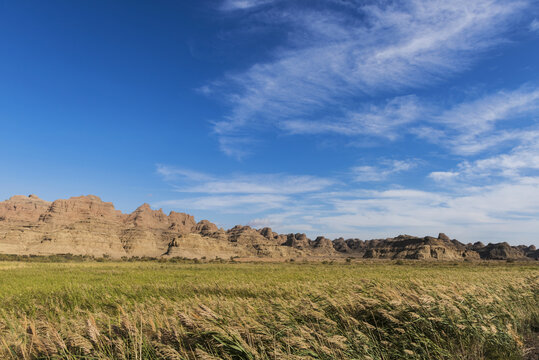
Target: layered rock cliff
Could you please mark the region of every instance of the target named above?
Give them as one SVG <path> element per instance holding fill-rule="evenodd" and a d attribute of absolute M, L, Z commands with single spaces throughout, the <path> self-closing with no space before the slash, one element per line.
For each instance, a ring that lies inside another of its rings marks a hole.
<path fill-rule="evenodd" d="M 506 243 L 485 245 L 481 243 L 465 244 L 441 234 L 437 237 L 417 237 L 406 235 L 385 239 L 366 240 L 341 238 L 333 240 L 322 237 L 312 240 L 302 233 L 282 235 L 274 232 L 269 228 L 257 229 L 239 225 L 227 231 L 206 220 L 196 222 L 193 216 L 183 213 L 171 212 L 167 215 L 160 210 L 154 210 L 145 203 L 130 214 L 125 214 L 115 209 L 112 203 L 104 202 L 98 197 L 92 195 L 75 197 L 48 202 L 40 199 L 36 195 L 24 196 L 18 195 L 0 203 L 0 254 L 41 255 L 64 254 L 120 257 L 146 256 L 150 257 L 221 258 L 239 257 L 246 258 L 295 258 L 308 257 L 327 258 L 350 257 L 360 258 L 462 260 L 467 259 L 539 259 L 539 251 L 533 246 L 511 246 Z"/>

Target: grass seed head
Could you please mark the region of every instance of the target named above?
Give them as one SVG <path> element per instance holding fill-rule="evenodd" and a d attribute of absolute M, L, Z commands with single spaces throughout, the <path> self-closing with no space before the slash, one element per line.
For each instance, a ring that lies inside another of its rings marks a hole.
<path fill-rule="evenodd" d="M 77 352 L 81 352 L 85 355 L 90 355 L 93 349 L 92 343 L 87 339 L 77 333 L 72 333 L 67 336 L 66 342 L 69 349 Z"/>

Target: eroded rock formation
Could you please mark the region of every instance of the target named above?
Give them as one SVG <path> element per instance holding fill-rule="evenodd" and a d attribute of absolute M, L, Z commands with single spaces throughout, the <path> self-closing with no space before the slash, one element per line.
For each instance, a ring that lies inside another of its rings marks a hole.
<path fill-rule="evenodd" d="M 283 235 L 275 233 L 270 228 L 254 229 L 248 226 L 236 226 L 228 230 L 221 229 L 206 219 L 196 223 L 193 216 L 172 211 L 167 215 L 161 210 L 154 210 L 145 203 L 130 214 L 125 214 L 115 209 L 113 203 L 103 202 L 99 197 L 91 195 L 75 197 L 48 202 L 40 199 L 36 195 L 24 196 L 18 195 L 0 203 L 0 254 L 41 255 L 64 254 L 121 257 L 146 256 L 150 257 L 221 258 L 239 257 L 248 258 L 293 258 L 310 257 L 327 258 L 350 257 L 360 258 L 445 260 L 484 259 L 502 260 L 509 259 L 539 259 L 539 251 L 533 246 L 511 246 L 507 243 L 485 245 L 479 242 L 472 244 L 463 244 L 442 233 L 437 237 L 416 237 L 403 234 L 394 238 L 367 240 L 338 238 L 333 241 L 322 236 L 312 240 L 300 233 Z"/>

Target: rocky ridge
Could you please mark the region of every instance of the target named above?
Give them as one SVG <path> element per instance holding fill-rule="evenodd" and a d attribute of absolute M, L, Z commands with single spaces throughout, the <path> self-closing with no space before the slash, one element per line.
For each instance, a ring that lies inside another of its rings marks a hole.
<path fill-rule="evenodd" d="M 33 255 L 71 254 L 75 255 L 108 256 L 115 258 L 141 256 L 153 257 L 214 258 L 273 258 L 277 259 L 302 258 L 342 258 L 452 260 L 479 259 L 506 260 L 539 260 L 539 251 L 533 246 L 512 246 L 507 243 L 501 243 L 485 245 L 479 242 L 472 244 L 464 244 L 441 233 L 438 237 L 419 237 L 400 235 L 394 238 L 367 240 L 338 238 L 333 241 L 321 236 L 312 241 L 304 234 L 277 234 L 269 228 L 256 229 L 241 225 L 225 230 L 206 220 L 196 222 L 193 216 L 172 211 L 167 215 L 161 210 L 154 210 L 145 203 L 130 214 L 125 214 L 115 209 L 113 204 L 92 195 L 75 197 L 48 202 L 34 195 L 26 196 L 18 195 L 0 203 L 0 254 Z"/>

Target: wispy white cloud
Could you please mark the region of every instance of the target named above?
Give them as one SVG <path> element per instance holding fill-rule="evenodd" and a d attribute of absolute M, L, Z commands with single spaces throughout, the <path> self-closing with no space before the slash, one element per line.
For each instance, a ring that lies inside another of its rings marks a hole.
<path fill-rule="evenodd" d="M 179 188 L 176 190 L 182 192 L 205 193 L 254 193 L 277 194 L 293 194 L 318 191 L 333 184 L 333 180 L 308 176 L 298 176 L 268 174 L 262 175 L 237 176 L 231 179 L 220 180 L 216 179 L 202 183 L 202 184 L 184 188 Z"/>
<path fill-rule="evenodd" d="M 525 124 L 509 129 L 496 127 L 504 122 L 522 120 L 525 116 L 528 120 L 528 126 L 532 125 L 537 119 L 539 107 L 539 88 L 528 86 L 524 86 L 515 90 L 509 91 L 505 90 L 490 94 L 469 102 L 463 102 L 433 118 L 430 122 L 442 124 L 444 131 L 445 144 L 455 153 L 463 155 L 471 155 L 510 141 L 520 141 L 530 136 Z"/>
<path fill-rule="evenodd" d="M 224 176 L 218 176 L 209 174 L 171 166 L 157 165 L 157 171 L 167 180 L 175 180 L 175 190 L 179 192 L 188 193 L 223 194 L 294 194 L 318 191 L 328 187 L 335 183 L 336 181 L 326 178 L 304 175 L 268 174 L 251 174 L 247 175 L 241 174 L 228 174 Z"/>
<path fill-rule="evenodd" d="M 417 121 L 424 113 L 425 109 L 418 104 L 418 99 L 414 96 L 409 96 L 397 97 L 388 101 L 382 106 L 373 105 L 373 104 L 363 106 L 364 109 L 354 112 L 348 112 L 344 118 L 338 118 L 330 120 L 313 121 L 301 120 L 286 120 L 281 123 L 281 127 L 293 134 L 298 134 L 336 133 L 349 136 L 365 134 L 391 139 L 395 139 L 398 135 L 396 130 L 405 125 Z"/>
<path fill-rule="evenodd" d="M 486 94 L 467 101 L 463 101 L 445 109 L 440 105 L 422 102 L 415 96 L 396 97 L 390 100 L 383 106 L 367 105 L 364 110 L 353 113 L 344 118 L 336 118 L 331 120 L 307 121 L 290 120 L 283 122 L 283 128 L 292 133 L 312 134 L 323 133 L 338 133 L 346 136 L 367 135 L 393 140 L 406 134 L 410 134 L 433 143 L 443 146 L 455 154 L 468 156 L 477 154 L 504 144 L 515 145 L 528 140 L 533 132 L 533 125 L 539 121 L 539 88 L 531 85 L 526 85 L 510 90 L 502 90 Z M 516 126 L 508 126 L 516 121 L 522 121 Z"/>
<path fill-rule="evenodd" d="M 220 9 L 227 11 L 241 10 L 245 10 L 253 8 L 270 3 L 276 0 L 225 0 L 222 5 Z"/>
<path fill-rule="evenodd" d="M 163 179 L 169 182 L 175 192 L 182 194 L 182 198 L 155 202 L 155 207 L 163 206 L 168 208 L 183 209 L 210 210 L 226 213 L 255 214 L 273 209 L 286 207 L 311 193 L 321 192 L 337 183 L 335 179 L 303 175 L 271 174 L 235 174 L 215 175 L 172 166 L 158 165 L 157 170 Z"/>
<path fill-rule="evenodd" d="M 248 134 L 240 133 L 236 131 L 234 135 L 221 134 L 218 139 L 220 148 L 225 154 L 238 160 L 242 159 L 246 156 L 250 154 L 249 146 L 250 147 L 256 142 L 254 138 Z"/>
<path fill-rule="evenodd" d="M 429 177 L 437 181 L 441 181 L 445 182 L 450 181 L 474 181 L 480 178 L 488 178 L 493 181 L 496 178 L 510 178 L 517 181 L 523 178 L 527 178 L 530 171 L 535 171 L 539 170 L 539 130 L 525 132 L 527 133 L 522 138 L 522 143 L 508 152 L 503 153 L 473 161 L 465 161 L 458 164 L 457 168 L 449 171 L 433 172 L 429 174 Z"/>
<path fill-rule="evenodd" d="M 436 172 L 431 172 L 428 176 L 432 179 L 439 182 L 444 182 L 453 181 L 461 174 L 457 171 L 434 171 Z"/>
<path fill-rule="evenodd" d="M 241 214 L 248 213 L 252 214 L 283 207 L 291 200 L 287 196 L 272 194 L 237 194 L 233 195 L 213 195 L 199 196 L 180 199 L 168 200 L 157 202 L 153 205 L 156 207 L 166 207 L 179 209 L 202 210 L 207 210 L 218 211 L 222 213 L 239 213 Z"/>
<path fill-rule="evenodd" d="M 271 9 L 264 21 L 287 24 L 290 28 L 288 42 L 275 51 L 270 61 L 255 64 L 245 71 L 228 75 L 221 83 L 226 85 L 219 90 L 227 94 L 232 109 L 227 117 L 215 124 L 215 132 L 220 136 L 227 137 L 228 141 L 221 144 L 224 151 L 232 154 L 238 149 L 231 147 L 237 130 L 262 123 L 278 125 L 284 122 L 289 131 L 314 131 L 304 122 L 289 122 L 294 119 L 311 119 L 316 111 L 337 105 L 347 113 L 355 111 L 350 105 L 369 94 L 414 88 L 435 82 L 451 74 L 467 68 L 480 53 L 504 40 L 503 35 L 514 16 L 520 13 L 529 5 L 528 1 L 502 1 L 494 0 L 464 1 L 430 1 L 410 0 L 387 3 L 362 5 L 358 2 L 334 3 L 320 11 L 309 7 L 290 12 L 285 5 Z M 383 124 L 378 130 L 380 117 L 368 117 L 369 111 L 347 117 L 349 122 L 358 122 L 356 130 L 384 132 Z M 345 131 L 333 124 L 325 123 L 327 130 L 335 132 Z M 259 2 L 246 1 L 235 7 L 250 6 Z"/>
<path fill-rule="evenodd" d="M 182 168 L 168 166 L 161 164 L 157 164 L 156 168 L 156 172 L 163 177 L 166 181 L 176 180 L 179 178 L 185 179 L 193 181 L 206 181 L 211 179 L 211 177 L 204 173 Z"/>
<path fill-rule="evenodd" d="M 387 180 L 391 176 L 415 168 L 418 164 L 418 160 L 381 160 L 379 165 L 368 165 L 356 166 L 351 169 L 356 181 L 360 182 L 381 181 Z"/>
<path fill-rule="evenodd" d="M 405 128 L 398 128 L 394 130 L 401 133 L 407 132 L 419 138 L 444 147 L 454 154 L 465 156 L 473 156 L 489 150 L 505 147 L 512 147 L 527 143 L 535 137 L 536 125 L 539 120 L 539 88 L 528 84 L 512 90 L 507 89 L 485 94 L 472 99 L 455 104 L 444 110 L 441 105 L 436 105 L 424 103 L 417 105 L 422 116 L 410 121 L 412 125 Z"/>
<path fill-rule="evenodd" d="M 485 96 L 473 101 L 462 103 L 442 113 L 436 120 L 451 128 L 474 134 L 482 133 L 493 129 L 494 125 L 499 121 L 513 119 L 519 115 L 528 114 L 539 109 L 539 89 L 534 87 L 527 86 L 511 91 L 502 90 L 496 93 Z"/>
<path fill-rule="evenodd" d="M 531 30 L 529 31 L 539 32 L 539 21 L 538 19 L 534 19 L 530 24 L 529 29 Z"/>

